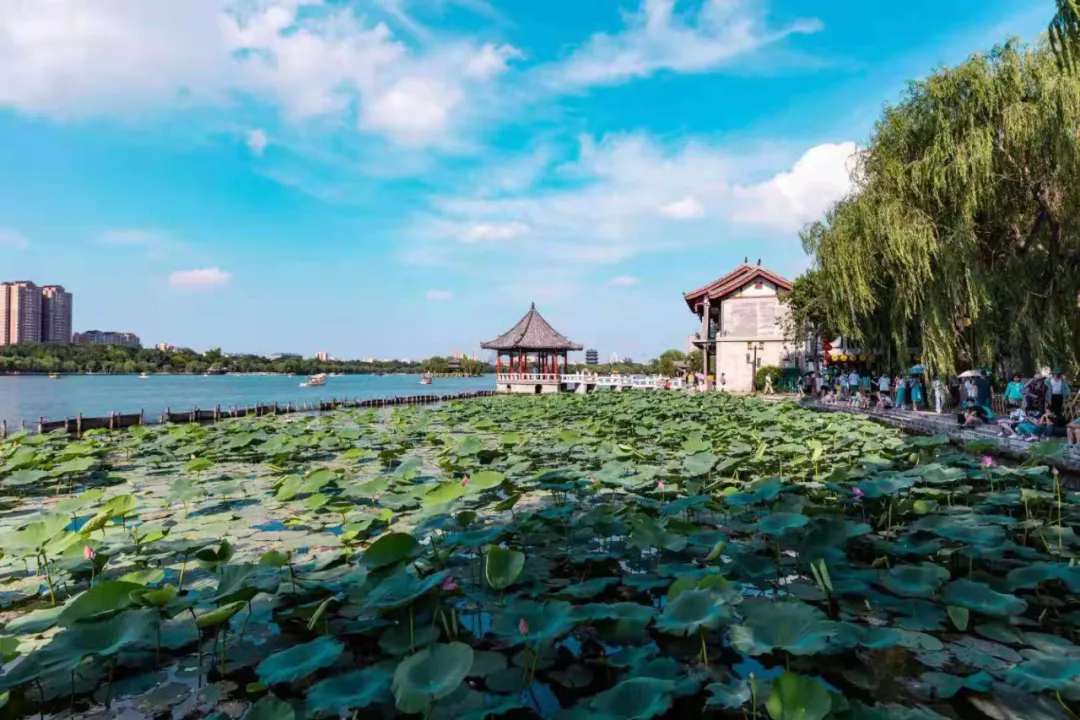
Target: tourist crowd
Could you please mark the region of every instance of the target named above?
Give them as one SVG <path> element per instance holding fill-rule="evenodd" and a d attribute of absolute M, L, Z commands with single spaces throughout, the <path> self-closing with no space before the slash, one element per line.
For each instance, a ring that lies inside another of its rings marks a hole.
<path fill-rule="evenodd" d="M 1024 380 L 1018 373 L 1004 387 L 998 407 L 1003 411 L 1000 416 L 993 409 L 996 392 L 991 375 L 984 371 L 969 371 L 958 377 L 936 377 L 929 379 L 922 372 L 892 377 L 888 375 L 860 375 L 858 369 L 845 369 L 827 374 L 809 373 L 802 378 L 799 388 L 800 396 L 816 396 L 825 404 L 841 404 L 862 409 L 882 411 L 932 411 L 939 415 L 955 413 L 958 425 L 968 428 L 995 425 L 1002 436 L 1030 441 L 1052 437 L 1064 437 L 1071 448 L 1080 448 L 1080 417 L 1071 416 L 1068 409 L 1071 389 L 1063 371 L 1055 370 L 1048 375 Z"/>

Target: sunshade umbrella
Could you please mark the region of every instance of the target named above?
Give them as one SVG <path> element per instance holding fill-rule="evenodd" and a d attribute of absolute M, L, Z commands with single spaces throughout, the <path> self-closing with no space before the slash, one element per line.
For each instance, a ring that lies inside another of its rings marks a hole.
<path fill-rule="evenodd" d="M 909 369 L 909 374 L 914 375 L 921 375 L 925 373 L 924 368 L 922 364 L 918 364 Z"/>
<path fill-rule="evenodd" d="M 982 376 L 982 373 L 980 371 L 972 369 L 962 373 L 957 377 L 962 378 L 977 378 Z"/>

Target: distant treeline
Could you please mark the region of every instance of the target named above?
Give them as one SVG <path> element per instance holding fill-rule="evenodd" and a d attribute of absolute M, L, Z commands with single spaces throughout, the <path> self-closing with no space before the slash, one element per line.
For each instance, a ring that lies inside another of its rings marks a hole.
<path fill-rule="evenodd" d="M 407 363 L 395 360 L 385 361 L 323 361 L 290 357 L 274 359 L 255 355 L 225 356 L 218 348 L 202 353 L 183 348 L 167 351 L 111 345 L 51 345 L 21 344 L 0 347 L 0 374 L 23 373 L 83 373 L 88 372 L 108 374 L 142 373 L 202 374 L 208 371 L 222 371 L 230 373 L 294 373 L 300 375 L 310 375 L 318 373 L 450 373 L 450 358 L 434 357 L 421 361 Z M 480 361 L 460 359 L 460 373 L 476 375 L 494 371 L 492 367 Z"/>

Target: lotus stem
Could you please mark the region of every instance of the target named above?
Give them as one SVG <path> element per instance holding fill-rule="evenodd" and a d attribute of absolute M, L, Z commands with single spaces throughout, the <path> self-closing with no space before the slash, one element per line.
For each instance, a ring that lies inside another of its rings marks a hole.
<path fill-rule="evenodd" d="M 222 635 L 222 640 L 221 657 L 219 669 L 219 673 L 223 679 L 225 675 L 225 668 L 227 647 L 228 621 L 226 621 Z"/>
<path fill-rule="evenodd" d="M 55 608 L 56 602 L 55 589 L 51 575 L 51 570 L 47 558 L 43 551 L 41 555 L 45 570 L 50 594 L 51 605 Z"/>
<path fill-rule="evenodd" d="M 184 578 L 186 570 L 187 557 L 189 557 L 185 551 L 183 558 L 182 566 L 179 579 L 178 586 L 178 594 L 182 594 L 183 590 Z"/>
<path fill-rule="evenodd" d="M 1055 694 L 1057 700 L 1071 717 L 1078 717 L 1075 712 L 1073 712 L 1063 700 L 1061 696 L 1060 691 L 1056 691 Z"/>
<path fill-rule="evenodd" d="M 701 645 L 701 657 L 703 665 L 708 666 L 709 662 L 708 660 L 707 649 L 705 639 L 705 634 L 703 628 L 699 628 L 699 634 Z"/>
<path fill-rule="evenodd" d="M 114 654 L 109 667 L 106 696 L 105 705 L 107 709 L 111 707 L 111 695 L 113 684 L 113 678 L 116 662 L 116 658 Z"/>
<path fill-rule="evenodd" d="M 410 642 L 411 652 L 415 654 L 415 641 L 414 618 L 414 609 L 412 603 L 409 606 L 409 622 Z"/>

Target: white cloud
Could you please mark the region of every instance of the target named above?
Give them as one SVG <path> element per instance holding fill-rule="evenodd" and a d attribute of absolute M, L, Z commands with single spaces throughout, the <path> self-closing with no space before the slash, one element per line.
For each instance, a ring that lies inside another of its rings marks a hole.
<path fill-rule="evenodd" d="M 246 136 L 246 144 L 253 154 L 260 157 L 264 154 L 265 148 L 269 145 L 268 137 L 265 131 L 261 129 L 255 129 L 248 132 Z"/>
<path fill-rule="evenodd" d="M 467 243 L 474 243 L 511 240 L 523 236 L 529 232 L 529 226 L 519 222 L 481 222 L 468 225 L 461 231 L 460 240 Z"/>
<path fill-rule="evenodd" d="M 694 219 L 702 217 L 705 213 L 703 205 L 694 196 L 689 196 L 680 200 L 665 205 L 660 208 L 660 213 L 665 216 L 677 220 L 685 220 Z"/>
<path fill-rule="evenodd" d="M 450 130 L 474 112 L 476 103 L 465 101 L 490 91 L 489 85 L 520 52 L 511 46 L 484 44 L 450 38 L 415 47 L 405 44 L 384 24 L 359 15 L 356 7 L 313 0 L 195 0 L 152 2 L 141 0 L 21 0 L 0 3 L 0 105 L 60 119 L 100 115 L 127 117 L 150 111 L 194 104 L 225 104 L 236 94 L 276 102 L 284 116 L 293 121 L 329 116 L 341 119 L 359 112 L 361 129 L 381 133 L 407 144 L 447 143 Z"/>
<path fill-rule="evenodd" d="M 742 224 L 757 237 L 773 237 L 797 244 L 796 231 L 805 223 L 821 216 L 829 204 L 842 198 L 852 185 L 845 166 L 856 149 L 855 143 L 825 144 L 808 149 L 800 157 L 788 151 L 778 161 L 774 148 L 756 152 L 741 148 L 739 153 L 694 139 L 667 144 L 645 135 L 615 135 L 596 140 L 583 138 L 575 158 L 551 164 L 545 177 L 533 185 L 494 196 L 487 194 L 485 184 L 477 182 L 475 191 L 434 199 L 430 215 L 411 228 L 408 257 L 443 263 L 470 263 L 472 258 L 451 242 L 515 239 L 512 244 L 491 243 L 485 263 L 504 261 L 508 268 L 522 263 L 564 266 L 617 263 L 643 253 L 657 253 L 716 242 L 717 237 L 732 236 L 732 223 Z M 763 172 L 761 157 L 770 157 L 769 172 Z M 696 220 L 680 224 L 675 233 L 671 220 Z"/>
<path fill-rule="evenodd" d="M 837 144 L 822 144 L 807 150 L 788 172 L 784 172 L 761 184 L 733 188 L 730 217 L 735 221 L 765 226 L 784 231 L 796 231 L 807 223 L 820 218 L 829 206 L 848 194 L 852 187 L 851 175 L 859 148 L 853 141 Z"/>
<path fill-rule="evenodd" d="M 19 250 L 24 250 L 28 248 L 30 244 L 28 239 L 20 233 L 11 229 L 4 229 L 0 228 L 0 248 Z"/>
<path fill-rule="evenodd" d="M 729 63 L 736 58 L 777 42 L 793 34 L 818 32 L 822 27 L 819 20 L 801 20 L 775 30 L 766 26 L 761 3 L 757 0 L 697 0 L 689 12 L 677 13 L 675 0 L 642 0 L 638 11 L 628 16 L 625 31 L 615 35 L 601 33 L 594 35 L 562 64 L 552 69 L 550 78 L 557 86 L 574 87 L 614 84 L 666 70 L 687 73 L 710 71 Z"/>
<path fill-rule="evenodd" d="M 511 60 L 524 58 L 524 54 L 518 49 L 509 45 L 495 45 L 491 43 L 487 43 L 469 60 L 465 67 L 465 73 L 473 77 L 484 79 L 494 77 L 506 71 Z"/>
<path fill-rule="evenodd" d="M 169 277 L 169 284 L 174 289 L 197 290 L 211 290 L 227 286 L 231 280 L 231 274 L 216 267 L 173 272 Z"/>
<path fill-rule="evenodd" d="M 447 301 L 452 299 L 453 295 L 452 291 L 444 290 L 433 290 L 435 289 L 427 291 L 426 295 L 427 299 L 437 301 Z"/>
<path fill-rule="evenodd" d="M 615 277 L 607 281 L 606 285 L 612 287 L 628 287 L 636 285 L 640 282 L 639 278 L 632 276 L 628 276 L 624 275 Z"/>

